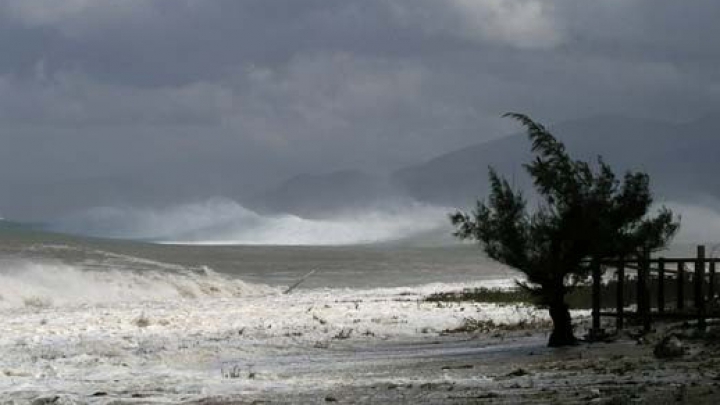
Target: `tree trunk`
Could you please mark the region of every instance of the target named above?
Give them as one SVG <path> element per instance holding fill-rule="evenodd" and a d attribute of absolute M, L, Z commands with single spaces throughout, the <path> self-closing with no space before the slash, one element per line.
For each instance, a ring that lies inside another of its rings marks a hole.
<path fill-rule="evenodd" d="M 573 333 L 573 329 L 568 306 L 564 301 L 564 299 L 562 299 L 552 301 L 549 306 L 549 310 L 553 323 L 554 328 L 552 333 L 551 333 L 548 345 L 550 347 L 557 347 L 577 344 L 577 340 Z"/>

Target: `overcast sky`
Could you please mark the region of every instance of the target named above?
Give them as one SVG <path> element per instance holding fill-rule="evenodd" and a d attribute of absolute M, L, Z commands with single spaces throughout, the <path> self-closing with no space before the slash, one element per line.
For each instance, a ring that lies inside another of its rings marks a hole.
<path fill-rule="evenodd" d="M 505 111 L 524 111 L 546 123 L 601 114 L 622 114 L 677 121 L 717 111 L 720 104 L 720 2 L 712 0 L 537 0 L 260 0 L 254 1 L 124 0 L 0 0 L 0 215 L 15 218 L 43 218 L 107 202 L 133 203 L 141 196 L 165 196 L 169 199 L 203 198 L 211 195 L 246 196 L 294 174 L 353 168 L 381 173 L 516 130 L 512 123 L 498 117 Z"/>

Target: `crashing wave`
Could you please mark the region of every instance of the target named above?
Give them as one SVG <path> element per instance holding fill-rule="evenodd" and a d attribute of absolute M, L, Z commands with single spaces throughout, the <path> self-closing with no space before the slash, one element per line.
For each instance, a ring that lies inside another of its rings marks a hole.
<path fill-rule="evenodd" d="M 57 261 L 45 260 L 14 259 L 0 262 L 0 307 L 5 308 L 32 307 L 40 308 L 44 307 L 81 304 L 103 304 L 123 302 L 156 301 L 169 301 L 210 297 L 226 298 L 266 295 L 276 293 L 276 289 L 268 286 L 248 283 L 217 273 L 205 266 L 192 269 L 178 267 L 172 270 L 149 270 L 135 271 L 109 265 L 87 266 L 69 265 Z"/>

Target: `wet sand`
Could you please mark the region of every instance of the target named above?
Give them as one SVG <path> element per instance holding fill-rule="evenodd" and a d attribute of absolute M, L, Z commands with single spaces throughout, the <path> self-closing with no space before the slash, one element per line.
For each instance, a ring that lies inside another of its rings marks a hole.
<path fill-rule="evenodd" d="M 366 403 L 451 404 L 479 403 L 646 404 L 720 404 L 720 350 L 701 344 L 688 343 L 688 355 L 672 360 L 661 360 L 652 356 L 653 345 L 626 338 L 610 343 L 584 343 L 574 347 L 552 349 L 546 347 L 546 337 L 542 332 L 516 331 L 501 338 L 475 335 L 443 336 L 432 342 L 375 343 L 360 347 L 353 345 L 321 349 L 312 354 L 314 362 L 295 363 L 291 357 L 277 357 L 265 366 L 266 372 L 275 373 L 272 378 L 305 379 L 309 381 L 320 377 L 329 381 L 323 389 L 310 383 L 307 390 L 296 384 L 294 390 L 270 389 L 263 391 L 221 396 L 191 403 L 196 404 L 294 403 Z M 262 371 L 255 370 L 252 379 L 263 379 Z M 246 373 L 236 378 L 249 378 Z"/>

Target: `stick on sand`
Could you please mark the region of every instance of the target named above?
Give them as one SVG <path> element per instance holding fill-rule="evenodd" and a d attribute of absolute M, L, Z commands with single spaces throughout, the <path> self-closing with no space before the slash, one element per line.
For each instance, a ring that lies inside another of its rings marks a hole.
<path fill-rule="evenodd" d="M 316 270 L 311 270 L 310 272 L 306 274 L 300 279 L 286 290 L 285 289 L 284 294 L 288 294 L 291 292 L 308 278 L 316 272 Z"/>

